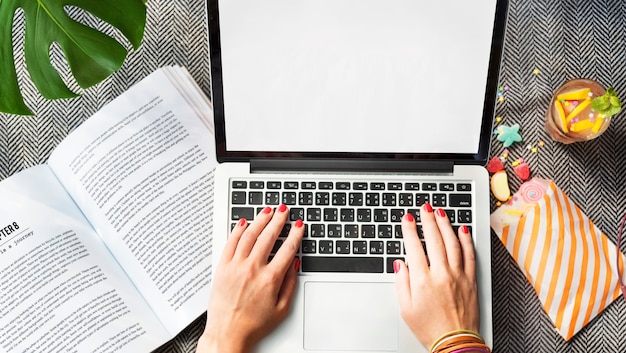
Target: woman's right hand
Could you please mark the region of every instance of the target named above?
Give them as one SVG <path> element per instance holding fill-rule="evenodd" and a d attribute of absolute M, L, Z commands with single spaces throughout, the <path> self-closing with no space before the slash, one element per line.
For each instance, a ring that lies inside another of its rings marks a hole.
<path fill-rule="evenodd" d="M 478 332 L 480 324 L 478 294 L 476 279 L 476 261 L 472 239 L 466 226 L 460 227 L 458 237 L 454 232 L 446 213 L 441 208 L 434 211 L 428 203 L 420 208 L 421 222 L 427 249 L 427 257 L 417 233 L 416 224 L 411 214 L 405 215 L 402 220 L 402 229 L 408 267 L 401 259 L 393 263 L 396 274 L 396 286 L 401 314 L 404 320 L 415 335 L 426 347 L 430 347 L 437 338 L 454 330 L 470 330 Z"/>

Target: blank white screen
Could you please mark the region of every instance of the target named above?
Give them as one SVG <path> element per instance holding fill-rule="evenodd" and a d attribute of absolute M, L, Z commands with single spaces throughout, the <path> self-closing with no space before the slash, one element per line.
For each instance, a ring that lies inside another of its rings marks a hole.
<path fill-rule="evenodd" d="M 227 149 L 233 151 L 353 152 L 422 153 L 477 153 L 487 77 L 496 0 L 261 0 L 227 0 L 219 2 L 225 120 Z"/>

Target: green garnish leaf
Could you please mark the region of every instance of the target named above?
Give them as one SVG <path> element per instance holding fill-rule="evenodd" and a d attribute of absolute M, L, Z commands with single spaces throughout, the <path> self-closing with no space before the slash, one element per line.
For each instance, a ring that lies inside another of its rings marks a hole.
<path fill-rule="evenodd" d="M 598 97 L 592 101 L 592 108 L 597 111 L 602 111 L 606 110 L 611 107 L 611 103 L 609 97 L 604 95 L 599 97 Z"/>
<path fill-rule="evenodd" d="M 609 117 L 613 116 L 621 111 L 621 102 L 617 95 L 616 91 L 612 88 L 608 88 L 605 94 L 601 96 L 595 98 L 592 102 L 592 108 L 597 111 L 600 116 Z"/>

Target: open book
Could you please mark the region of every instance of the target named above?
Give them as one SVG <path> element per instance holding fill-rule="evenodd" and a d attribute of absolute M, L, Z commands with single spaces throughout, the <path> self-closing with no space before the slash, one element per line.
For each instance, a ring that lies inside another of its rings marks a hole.
<path fill-rule="evenodd" d="M 111 102 L 65 138 L 52 153 L 47 164 L 33 167 L 0 182 L 0 336 L 0 352 L 148 352 L 167 342 L 205 311 L 210 288 L 212 243 L 213 179 L 215 160 L 211 105 L 186 70 L 179 67 L 167 67 L 158 70 Z"/>

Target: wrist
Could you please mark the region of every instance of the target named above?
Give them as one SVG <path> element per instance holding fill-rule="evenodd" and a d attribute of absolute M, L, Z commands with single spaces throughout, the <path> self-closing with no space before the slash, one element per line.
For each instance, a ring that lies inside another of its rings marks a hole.
<path fill-rule="evenodd" d="M 221 336 L 220 338 L 205 332 L 201 336 L 198 341 L 196 353 L 249 353 L 249 349 L 243 340 L 231 339 L 228 337 Z"/>

